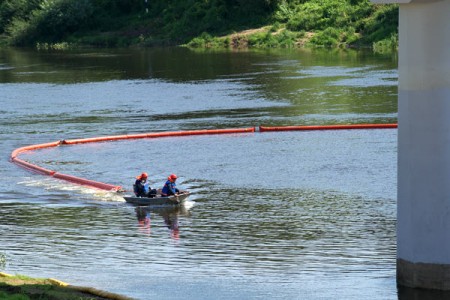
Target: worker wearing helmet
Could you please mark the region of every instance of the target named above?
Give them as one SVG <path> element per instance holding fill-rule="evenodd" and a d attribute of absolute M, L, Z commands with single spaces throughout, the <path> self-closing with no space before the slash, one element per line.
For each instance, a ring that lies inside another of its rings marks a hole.
<path fill-rule="evenodd" d="M 179 191 L 176 187 L 176 182 L 177 176 L 174 174 L 170 174 L 172 175 L 168 176 L 168 179 L 165 184 L 162 190 L 161 195 L 165 197 L 167 196 L 174 195 L 178 195 Z"/>
<path fill-rule="evenodd" d="M 134 192 L 137 197 L 154 197 L 156 194 L 156 190 L 150 188 L 149 184 L 147 181 L 148 177 L 147 173 L 144 172 L 138 176 L 136 176 L 136 180 L 133 186 L 133 188 Z"/>

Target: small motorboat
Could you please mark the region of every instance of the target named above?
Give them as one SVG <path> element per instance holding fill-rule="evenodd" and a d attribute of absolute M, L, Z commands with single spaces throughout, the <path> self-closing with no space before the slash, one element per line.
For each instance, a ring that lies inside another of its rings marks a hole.
<path fill-rule="evenodd" d="M 176 195 L 167 196 L 163 196 L 158 192 L 157 196 L 151 197 L 145 197 L 127 196 L 123 196 L 127 203 L 141 206 L 160 205 L 179 205 L 183 203 L 190 194 L 188 191 L 183 191 Z"/>

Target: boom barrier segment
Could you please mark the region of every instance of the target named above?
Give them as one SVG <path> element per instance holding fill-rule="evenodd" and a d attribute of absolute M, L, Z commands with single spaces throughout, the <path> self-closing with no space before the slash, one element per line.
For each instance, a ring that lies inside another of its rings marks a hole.
<path fill-rule="evenodd" d="M 130 139 L 155 138 L 196 135 L 228 134 L 237 133 L 245 133 L 254 132 L 256 128 L 240 128 L 236 129 L 224 129 L 202 130 L 171 132 L 150 133 L 125 135 L 108 136 L 80 139 L 63 140 L 54 142 L 25 146 L 14 150 L 11 154 L 10 158 L 12 162 L 26 169 L 34 172 L 81 185 L 99 189 L 116 192 L 122 192 L 124 191 L 121 186 L 104 183 L 61 173 L 53 170 L 46 169 L 37 165 L 27 162 L 19 158 L 19 155 L 24 152 L 37 150 L 47 148 L 55 147 L 63 145 L 70 145 L 88 143 L 102 142 L 123 140 Z"/>
<path fill-rule="evenodd" d="M 340 130 L 363 129 L 384 129 L 397 128 L 397 124 L 353 124 L 351 125 L 334 125 L 312 126 L 288 126 L 272 127 L 268 127 L 260 126 L 259 129 L 261 132 L 268 131 L 301 131 L 324 130 Z"/>
<path fill-rule="evenodd" d="M 263 126 L 246 128 L 228 129 L 195 130 L 187 131 L 160 132 L 154 133 L 134 134 L 96 137 L 92 138 L 74 139 L 64 140 L 21 147 L 16 149 L 11 153 L 10 160 L 14 163 L 21 167 L 39 174 L 48 176 L 73 183 L 103 190 L 115 192 L 124 192 L 121 186 L 104 183 L 74 176 L 47 169 L 20 159 L 19 155 L 25 152 L 67 145 L 71 145 L 87 143 L 104 142 L 123 140 L 170 137 L 201 135 L 228 134 L 246 133 L 279 131 L 297 131 L 320 130 L 339 130 L 362 129 L 380 129 L 397 128 L 397 124 L 354 124 L 352 125 L 335 125 L 313 126 L 289 126 L 267 127 Z"/>

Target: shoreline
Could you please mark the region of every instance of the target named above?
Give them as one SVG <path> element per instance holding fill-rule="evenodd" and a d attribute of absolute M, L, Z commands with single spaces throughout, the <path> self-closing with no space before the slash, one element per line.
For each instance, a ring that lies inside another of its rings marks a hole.
<path fill-rule="evenodd" d="M 126 296 L 97 289 L 90 287 L 77 286 L 69 284 L 53 278 L 33 278 L 21 275 L 13 275 L 2 272 L 0 272 L 0 296 L 6 296 L 6 299 L 13 299 L 15 295 L 24 295 L 31 296 L 30 299 L 37 297 L 43 297 L 47 299 L 69 300 L 74 299 L 81 300 L 85 299 L 88 300 L 133 300 L 135 299 Z"/>

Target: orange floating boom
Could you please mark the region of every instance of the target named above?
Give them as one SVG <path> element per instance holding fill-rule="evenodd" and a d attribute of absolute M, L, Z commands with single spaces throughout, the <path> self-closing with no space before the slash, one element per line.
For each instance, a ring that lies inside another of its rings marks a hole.
<path fill-rule="evenodd" d="M 171 137 L 178 136 L 201 135 L 221 134 L 244 133 L 255 132 L 255 127 L 250 128 L 226 129 L 199 130 L 172 132 L 149 133 L 141 134 L 121 135 L 97 137 L 91 138 L 66 140 L 26 146 L 16 149 L 12 152 L 10 157 L 12 162 L 26 169 L 34 172 L 81 185 L 109 191 L 114 191 L 116 192 L 123 191 L 120 185 L 118 186 L 69 175 L 46 169 L 37 165 L 30 163 L 18 158 L 20 154 L 27 151 L 31 151 L 63 145 L 69 145 L 85 143 L 103 142 L 130 139 L 150 138 Z"/>
<path fill-rule="evenodd" d="M 286 126 L 270 127 L 260 126 L 258 130 L 254 127 L 248 128 L 226 129 L 219 129 L 197 130 L 185 131 L 165 132 L 123 135 L 108 136 L 89 138 L 65 140 L 47 143 L 25 146 L 14 150 L 11 154 L 11 161 L 16 164 L 26 169 L 34 172 L 70 182 L 99 189 L 116 192 L 123 191 L 121 186 L 113 185 L 61 173 L 38 166 L 20 159 L 18 157 L 22 152 L 31 151 L 63 145 L 71 145 L 83 143 L 88 143 L 112 141 L 131 139 L 154 138 L 182 136 L 199 135 L 225 134 L 242 133 L 251 133 L 257 131 L 261 132 L 274 131 L 300 131 L 323 130 L 338 130 L 361 129 L 378 129 L 397 128 L 397 124 L 353 124 L 351 125 L 334 125 L 312 126 Z"/>
<path fill-rule="evenodd" d="M 192 130 L 192 131 L 159 132 L 155 133 L 133 134 L 127 135 L 107 136 L 90 138 L 65 140 L 61 141 L 61 144 L 68 145 L 83 143 L 103 142 L 108 141 L 113 141 L 131 139 L 151 138 L 172 137 L 178 136 L 201 135 L 222 134 L 243 133 L 247 133 L 254 132 L 256 128 L 253 127 L 249 128 L 227 129 Z"/>
<path fill-rule="evenodd" d="M 397 124 L 352 124 L 348 125 L 333 125 L 311 126 L 286 126 L 270 127 L 260 126 L 259 129 L 260 132 L 271 131 L 301 131 L 324 130 L 340 130 L 363 129 L 382 129 L 397 128 Z"/>

